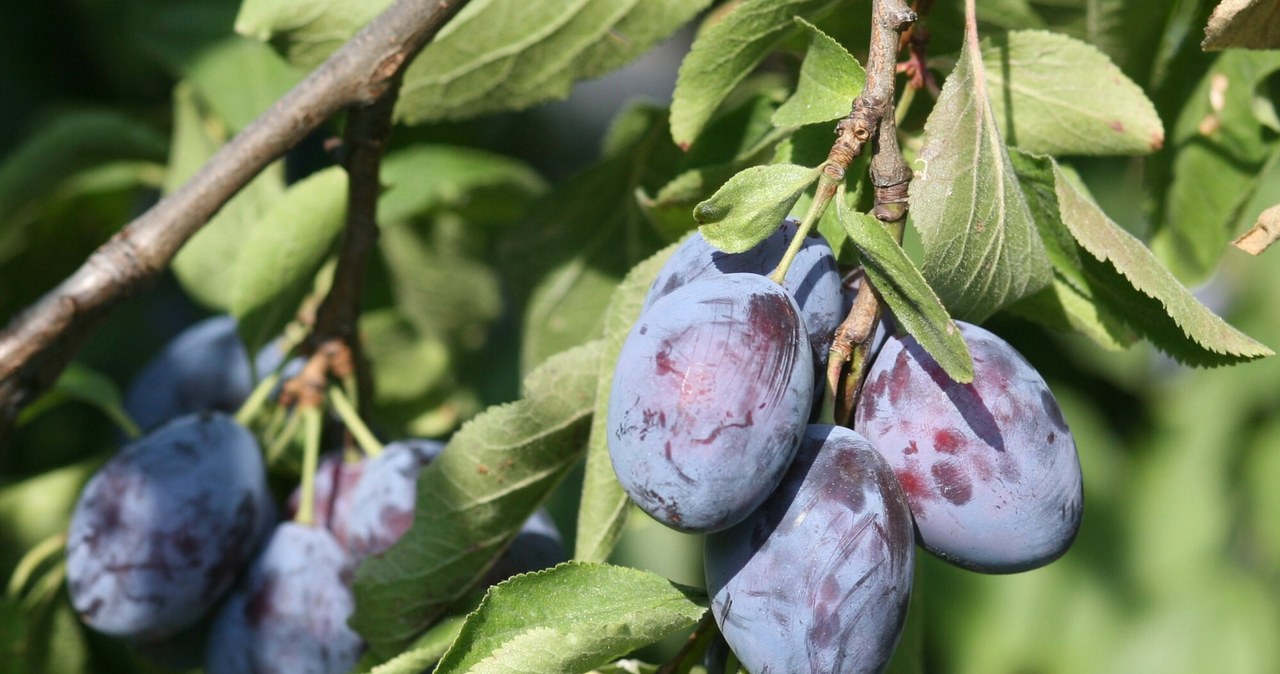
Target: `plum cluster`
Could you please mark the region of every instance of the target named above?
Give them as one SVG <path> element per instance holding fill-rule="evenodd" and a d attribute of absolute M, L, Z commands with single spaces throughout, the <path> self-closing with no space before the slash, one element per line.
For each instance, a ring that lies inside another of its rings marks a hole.
<path fill-rule="evenodd" d="M 797 229 L 789 220 L 759 246 L 742 254 L 723 254 L 695 233 L 678 248 L 653 283 L 640 316 L 623 344 L 613 378 L 606 425 L 614 471 L 629 497 L 650 516 L 679 531 L 706 534 L 704 559 L 713 615 L 727 644 L 749 672 L 877 672 L 886 669 L 905 622 L 911 589 L 916 544 L 948 562 L 979 572 L 1007 573 L 1036 568 L 1064 555 L 1079 528 L 1082 502 L 1081 471 L 1071 433 L 1053 396 L 1038 372 L 1007 343 L 977 325 L 957 324 L 974 360 L 974 382 L 956 384 L 910 335 L 879 335 L 851 428 L 812 424 L 834 331 L 847 308 L 834 255 L 821 236 L 806 237 L 781 286 L 768 278 Z"/>
<path fill-rule="evenodd" d="M 97 631 L 128 640 L 143 654 L 170 668 L 191 668 L 202 663 L 210 674 L 289 672 L 343 673 L 352 670 L 364 649 L 362 639 L 346 624 L 356 605 L 351 585 L 357 564 L 386 550 L 408 530 L 414 517 L 418 473 L 445 448 L 441 441 L 412 439 L 390 443 L 374 457 L 343 450 L 326 454 L 316 467 L 311 523 L 292 521 L 301 500 L 300 488 L 284 503 L 284 521 L 269 488 L 262 450 L 253 434 L 224 412 L 241 404 L 250 392 L 250 367 L 231 320 L 221 316 L 196 325 L 171 343 L 144 369 L 126 397 L 131 412 L 151 429 L 145 437 L 122 448 L 88 481 L 75 506 L 67 541 L 67 582 L 71 601 L 84 622 Z M 562 537 L 547 513 L 541 509 L 529 520 L 484 580 L 491 585 L 515 574 L 544 568 L 566 560 Z M 260 372 L 278 368 L 283 358 L 273 354 L 258 357 Z"/>

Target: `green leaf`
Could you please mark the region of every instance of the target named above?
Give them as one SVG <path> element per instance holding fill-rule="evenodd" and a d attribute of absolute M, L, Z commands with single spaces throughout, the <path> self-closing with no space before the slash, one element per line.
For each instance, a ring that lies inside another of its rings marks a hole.
<path fill-rule="evenodd" d="M 446 345 L 439 336 L 420 333 L 413 323 L 393 307 L 364 313 L 361 317 L 359 327 L 372 370 L 372 377 L 375 385 L 374 402 L 378 406 L 415 403 L 446 382 L 449 375 L 450 355 Z"/>
<path fill-rule="evenodd" d="M 535 197 L 546 191 L 546 183 L 535 171 L 522 162 L 506 156 L 464 147 L 419 144 L 391 153 L 383 161 L 380 176 L 387 189 L 380 196 L 378 206 L 379 222 L 392 224 L 444 210 L 456 210 L 471 207 L 473 201 L 488 196 L 476 194 L 482 190 L 500 191 L 502 206 L 509 207 L 509 213 L 523 209 Z"/>
<path fill-rule="evenodd" d="M 406 70 L 396 114 L 399 120 L 414 123 L 471 117 L 524 108 L 550 100 L 567 97 L 574 82 L 603 75 L 625 65 L 674 32 L 709 4 L 709 0 L 559 0 L 555 2 L 528 2 L 524 0 L 472 0 L 439 33 Z M 352 3 L 299 0 L 246 0 L 235 25 L 240 32 L 281 45 L 290 61 L 309 70 L 390 3 L 386 0 Z"/>
<path fill-rule="evenodd" d="M 247 234 L 236 267 L 231 295 L 231 314 L 238 319 L 238 330 L 249 353 L 254 353 L 277 336 L 296 313 L 298 306 L 313 286 L 314 277 L 330 253 L 344 225 L 347 194 L 347 175 L 340 167 L 331 167 L 291 186 Z"/>
<path fill-rule="evenodd" d="M 0 548 L 0 568 L 11 569 L 28 549 L 55 534 L 65 530 L 78 496 L 85 483 L 107 458 L 104 454 L 0 487 L 0 539 L 7 544 Z"/>
<path fill-rule="evenodd" d="M 854 98 L 860 95 L 865 83 L 866 73 L 856 59 L 840 44 L 812 24 L 797 17 L 795 21 L 811 32 L 811 43 L 800 70 L 796 91 L 774 114 L 772 120 L 776 126 L 795 127 L 838 119 L 848 115 Z"/>
<path fill-rule="evenodd" d="M 448 250 L 430 241 L 428 236 L 409 223 L 383 224 L 379 245 L 388 269 L 397 307 L 424 334 L 438 335 L 467 350 L 479 348 L 487 338 L 489 328 L 502 314 L 503 302 L 499 279 L 491 267 L 455 250 Z"/>
<path fill-rule="evenodd" d="M 1218 50 L 1234 48 L 1261 49 L 1280 49 L 1280 6 L 1276 0 L 1222 0 L 1214 10 L 1205 29 L 1205 37 L 1201 45 L 1204 50 Z"/>
<path fill-rule="evenodd" d="M 115 111 L 87 110 L 59 115 L 35 130 L 20 146 L 8 152 L 0 166 L 0 229 L 7 229 L 32 217 L 31 208 L 56 192 L 64 181 L 80 172 L 99 166 L 124 160 L 165 161 L 166 139 L 149 125 Z"/>
<path fill-rule="evenodd" d="M 361 28 L 391 4 L 392 0 L 368 0 L 364 2 L 317 2 L 313 0 L 243 0 L 235 21 L 235 32 L 264 42 L 270 41 L 284 52 L 287 59 L 298 68 L 311 70 L 347 41 Z"/>
<path fill-rule="evenodd" d="M 1028 151 L 1057 155 L 1147 154 L 1160 148 L 1165 138 L 1162 125 L 1153 105 L 1141 89 L 1114 65 L 1107 56 L 1093 46 L 1062 34 L 1041 31 L 1014 31 L 984 42 L 982 56 L 991 94 L 988 99 L 1002 135 L 1009 144 Z"/>
<path fill-rule="evenodd" d="M 285 178 L 283 161 L 271 164 L 227 202 L 179 251 L 172 264 L 173 272 L 188 293 L 197 301 L 215 311 L 230 312 L 238 260 L 245 249 L 243 243 L 264 213 L 285 192 Z M 166 192 L 172 192 L 198 171 L 228 139 L 230 131 L 220 117 L 204 108 L 192 86 L 185 81 L 174 87 L 174 122 L 168 171 L 165 181 Z"/>
<path fill-rule="evenodd" d="M 698 204 L 693 213 L 703 237 L 716 248 L 729 253 L 738 253 L 751 249 L 775 230 L 798 199 L 819 176 L 821 169 L 789 164 L 775 164 L 752 167 L 741 171 L 731 178 L 707 200 Z"/>
<path fill-rule="evenodd" d="M 1119 276 L 1108 287 L 1114 295 L 1113 300 L 1125 303 L 1126 311 L 1121 314 L 1133 327 L 1180 361 L 1193 365 L 1215 365 L 1240 362 L 1271 355 L 1273 351 L 1233 328 L 1197 300 L 1156 258 L 1141 242 L 1107 218 L 1097 205 L 1081 193 L 1055 164 L 1056 192 L 1063 221 L 1084 250 L 1106 266 L 1095 264 L 1085 270 L 1096 278 L 1110 274 Z"/>
<path fill-rule="evenodd" d="M 366 560 L 358 570 L 355 585 L 357 608 L 350 622 L 369 643 L 376 656 L 394 655 L 426 628 L 477 581 L 516 534 L 522 524 L 582 456 L 590 424 L 602 348 L 597 341 L 553 357 L 526 378 L 522 400 L 490 408 L 463 426 L 452 438 L 443 453 L 419 475 L 414 523 L 398 543 L 380 556 Z"/>
<path fill-rule="evenodd" d="M 834 6 L 838 0 L 744 0 L 698 36 L 680 68 L 671 106 L 671 135 L 677 144 L 686 148 L 692 144 L 729 94 L 761 61 L 765 56 L 797 28 L 791 19 L 796 16 L 814 18 Z"/>
<path fill-rule="evenodd" d="M 119 390 L 110 378 L 82 364 L 74 362 L 67 366 L 54 384 L 53 388 L 21 412 L 17 424 L 21 425 L 65 400 L 72 399 L 87 403 L 98 408 L 131 438 L 138 438 L 142 433 L 124 408 Z"/>
<path fill-rule="evenodd" d="M 1051 281 L 1051 268 L 989 103 L 988 81 L 981 62 L 966 45 L 926 123 L 923 144 L 918 162 L 921 167 L 910 187 L 910 210 L 924 246 L 923 274 L 955 318 L 978 323 L 1001 308 L 1043 288 Z"/>
<path fill-rule="evenodd" d="M 672 244 L 634 267 L 613 292 L 604 319 L 602 364 L 596 385 L 595 406 L 588 442 L 585 472 L 578 515 L 574 559 L 593 563 L 606 561 L 619 539 L 629 511 L 630 501 L 617 479 L 613 469 L 608 447 L 607 414 L 614 370 L 625 339 L 639 315 L 649 289 L 661 268 L 678 246 Z"/>
<path fill-rule="evenodd" d="M 603 161 L 569 180 L 548 194 L 504 243 L 502 253 L 513 287 L 528 291 L 524 312 L 524 340 L 521 351 L 521 368 L 527 372 L 551 355 L 599 336 L 602 317 L 614 288 L 630 268 L 660 248 L 664 242 L 651 228 L 635 198 L 636 190 L 654 181 L 665 181 L 679 156 L 665 134 L 665 110 L 640 105 L 624 113 L 616 124 L 629 130 L 610 144 L 610 155 Z"/>
<path fill-rule="evenodd" d="M 447 616 L 439 621 L 409 648 L 399 655 L 368 670 L 369 674 L 419 674 L 430 670 L 442 657 L 460 633 L 465 621 L 464 616 Z"/>
<path fill-rule="evenodd" d="M 260 42 L 233 35 L 200 52 L 185 69 L 187 79 L 216 115 L 227 123 L 233 131 L 239 131 L 268 109 L 302 78 L 302 74 L 285 62 L 268 46 Z"/>
<path fill-rule="evenodd" d="M 1280 52 L 1229 51 L 1219 55 L 1191 95 L 1174 128 L 1172 147 L 1174 152 L 1173 177 L 1164 203 L 1164 223 L 1153 239 L 1153 248 L 1167 260 L 1175 273 L 1186 282 L 1197 283 L 1206 279 L 1235 235 L 1240 219 L 1239 208 L 1259 186 L 1259 171 L 1277 148 L 1273 135 L 1254 114 L 1257 85 L 1280 69 Z"/>
<path fill-rule="evenodd" d="M 519 576 L 493 588 L 477 610 L 469 616 L 460 636 L 436 670 L 439 674 L 461 673 L 582 672 L 604 665 L 624 654 L 694 625 L 706 611 L 707 597 L 695 589 L 678 586 L 655 574 L 620 566 L 568 562 L 550 570 Z"/>
<path fill-rule="evenodd" d="M 842 188 L 835 200 L 839 219 L 849 237 L 859 249 L 868 278 L 894 315 L 895 321 L 933 357 L 954 381 L 964 384 L 972 382 L 974 375 L 973 363 L 961 333 L 919 271 L 880 221 L 871 215 L 847 209 Z"/>

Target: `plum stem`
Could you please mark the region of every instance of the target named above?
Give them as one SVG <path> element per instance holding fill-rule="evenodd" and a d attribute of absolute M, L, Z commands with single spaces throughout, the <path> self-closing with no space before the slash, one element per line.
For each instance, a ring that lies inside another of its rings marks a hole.
<path fill-rule="evenodd" d="M 330 385 L 328 398 L 349 432 L 364 452 L 371 457 L 375 457 L 382 453 L 383 446 L 364 423 L 355 407 L 340 386 Z"/>
<path fill-rule="evenodd" d="M 297 432 L 301 416 L 299 412 L 304 408 L 296 408 L 288 415 L 288 419 L 279 435 L 276 436 L 267 451 L 267 464 L 273 464 L 283 452 L 288 443 L 290 442 Z"/>
<path fill-rule="evenodd" d="M 769 278 L 779 285 L 783 284 L 787 271 L 802 247 L 805 239 L 820 219 L 837 187 L 840 183 L 829 176 L 825 170 L 820 175 L 818 187 L 815 196 L 797 230 L 793 236 L 777 267 L 770 273 Z"/>
<path fill-rule="evenodd" d="M 304 428 L 304 445 L 299 506 L 293 521 L 306 527 L 314 524 L 315 496 L 315 478 L 323 428 L 322 409 L 308 406 L 300 410 Z"/>
<path fill-rule="evenodd" d="M 275 389 L 281 378 L 279 374 L 274 373 L 265 377 L 257 384 L 247 400 L 241 406 L 235 414 L 235 420 L 241 425 L 247 427 L 262 411 L 271 394 Z"/>

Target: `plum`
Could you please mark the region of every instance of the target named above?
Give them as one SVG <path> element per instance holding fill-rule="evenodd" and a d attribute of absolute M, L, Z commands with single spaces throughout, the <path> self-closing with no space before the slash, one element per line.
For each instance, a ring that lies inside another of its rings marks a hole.
<path fill-rule="evenodd" d="M 366 464 L 365 460 L 348 460 L 342 451 L 328 452 L 321 457 L 316 470 L 314 488 L 313 524 L 328 529 L 341 546 L 347 547 L 347 524 L 352 496 Z M 301 495 L 300 485 L 290 494 L 285 513 L 287 518 L 293 518 L 299 506 Z"/>
<path fill-rule="evenodd" d="M 807 338 L 793 297 L 766 277 L 748 273 L 732 273 L 692 281 L 657 300 L 639 319 L 625 340 L 614 372 L 607 417 L 608 441 L 613 468 L 626 493 L 647 513 L 669 527 L 686 532 L 709 532 L 724 529 L 744 519 L 779 483 L 802 435 L 814 395 L 814 372 Z"/>
<path fill-rule="evenodd" d="M 356 605 L 351 588 L 353 569 L 350 559 L 325 528 L 288 522 L 278 526 L 260 555 L 253 562 L 247 574 L 218 613 L 210 631 L 206 661 L 207 674 L 346 674 L 356 665 L 363 649 L 362 639 L 346 624 Z"/>
<path fill-rule="evenodd" d="M 251 394 L 254 382 L 247 353 L 236 331 L 235 318 L 223 315 L 203 320 L 183 331 L 146 364 L 129 385 L 124 398 L 125 409 L 143 431 L 150 430 L 165 422 L 183 415 L 208 410 L 234 412 Z M 283 358 L 279 344 L 274 342 L 261 349 L 254 362 L 259 375 L 276 370 Z M 299 361 L 288 365 L 296 370 L 302 365 Z"/>
<path fill-rule="evenodd" d="M 1036 370 L 1006 342 L 980 327 L 960 322 L 959 326 L 973 359 L 975 374 L 972 384 L 958 384 L 910 337 L 890 337 L 872 365 L 856 411 L 855 426 L 887 458 L 909 499 L 921 543 L 930 552 L 963 568 L 990 573 L 1012 573 L 1042 566 L 1064 554 L 1076 535 L 1082 515 L 1082 476 L 1074 441 L 1054 396 Z"/>
<path fill-rule="evenodd" d="M 380 554 L 396 542 L 409 528 L 413 522 L 416 505 L 417 478 L 420 471 L 440 454 L 445 444 L 431 440 L 401 440 L 387 445 L 379 456 L 365 461 L 365 467 L 352 492 L 348 517 L 346 546 L 356 564 L 370 556 Z M 497 560 L 484 579 L 484 584 L 494 584 L 512 575 L 547 568 L 567 559 L 561 535 L 545 509 L 538 509 L 524 524 L 507 549 Z"/>
<path fill-rule="evenodd" d="M 275 509 L 266 484 L 265 469 L 257 442 L 247 430 L 222 413 L 210 412 L 180 417 L 121 450 L 90 479 L 77 500 L 70 524 L 67 547 L 67 581 L 71 601 L 85 623 L 103 633 L 146 640 L 170 635 L 196 622 L 226 591 L 275 521 Z"/>
<path fill-rule="evenodd" d="M 842 313 L 843 302 L 840 276 L 832 249 L 821 235 L 813 233 L 806 238 L 788 270 L 783 286 L 795 299 L 807 332 L 816 370 L 821 371 L 825 364 L 834 332 L 847 311 Z M 795 219 L 785 219 L 776 231 L 755 247 L 742 253 L 731 254 L 720 251 L 709 244 L 699 232 L 695 232 L 682 243 L 663 266 L 650 288 L 642 312 L 662 297 L 694 280 L 730 273 L 770 274 L 778 265 L 800 224 Z"/>
<path fill-rule="evenodd" d="M 914 540 L 908 504 L 888 464 L 862 436 L 841 426 L 808 426 L 795 458 L 778 489 L 746 520 L 727 530 L 709 535 L 704 543 L 707 586 L 713 615 L 724 637 L 745 668 L 756 674 L 802 672 L 844 673 L 883 671 L 893 653 L 905 622 L 913 578 Z"/>

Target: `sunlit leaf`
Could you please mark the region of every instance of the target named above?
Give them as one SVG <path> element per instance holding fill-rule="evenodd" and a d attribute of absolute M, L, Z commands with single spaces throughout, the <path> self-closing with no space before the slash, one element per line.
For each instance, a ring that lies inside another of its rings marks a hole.
<path fill-rule="evenodd" d="M 912 219 L 921 236 L 925 254 L 922 272 L 954 317 L 978 323 L 997 310 L 1045 287 L 1051 280 L 1050 265 L 993 114 L 989 99 L 992 92 L 982 63 L 966 45 L 925 125 L 924 145 L 917 161 L 919 167 L 909 191 Z"/>
<path fill-rule="evenodd" d="M 797 22 L 806 28 L 811 34 L 810 46 L 800 70 L 796 91 L 773 115 L 773 123 L 778 126 L 800 126 L 838 119 L 849 113 L 853 99 L 861 94 L 865 82 L 866 72 L 855 58 L 840 44 L 809 22 L 796 18 Z"/>
<path fill-rule="evenodd" d="M 838 0 L 743 0 L 697 37 L 691 50 L 682 63 L 673 96 L 671 116 L 671 135 L 681 147 L 689 147 L 729 94 L 760 62 L 766 54 L 798 27 L 791 20 L 796 16 L 814 18 L 835 5 Z"/>
<path fill-rule="evenodd" d="M 584 453 L 594 401 L 601 349 L 597 341 L 553 357 L 526 378 L 521 400 L 490 408 L 467 423 L 453 436 L 443 453 L 419 475 L 414 523 L 398 543 L 383 554 L 366 560 L 357 571 L 355 586 L 357 609 L 350 622 L 365 637 L 374 653 L 384 658 L 400 651 L 478 581 L 527 519 Z"/>
<path fill-rule="evenodd" d="M 570 562 L 545 571 L 519 576 L 493 588 L 463 627 L 462 633 L 438 666 L 439 674 L 461 673 L 584 672 L 606 664 L 632 650 L 694 625 L 706 611 L 707 599 L 704 593 L 676 585 L 654 573 L 618 566 Z"/>
<path fill-rule="evenodd" d="M 989 101 L 1004 141 L 1025 150 L 1055 155 L 1088 154 L 1146 154 L 1159 149 L 1165 140 L 1161 121 L 1144 92 L 1093 46 L 1061 34 L 1044 31 L 1015 31 L 984 41 L 982 58 L 990 89 Z"/>
<path fill-rule="evenodd" d="M 819 177 L 819 169 L 789 164 L 774 164 L 748 168 L 736 174 L 709 198 L 696 206 L 693 215 L 703 236 L 711 245 L 725 252 L 738 253 L 749 250 L 775 231 L 804 191 Z"/>

